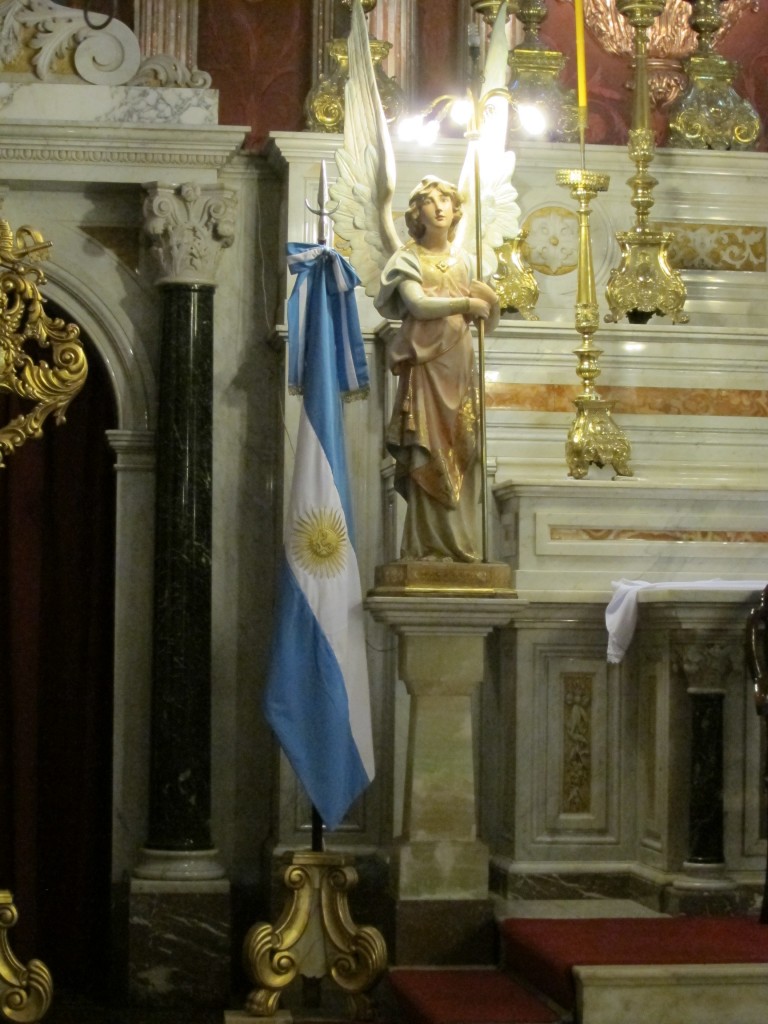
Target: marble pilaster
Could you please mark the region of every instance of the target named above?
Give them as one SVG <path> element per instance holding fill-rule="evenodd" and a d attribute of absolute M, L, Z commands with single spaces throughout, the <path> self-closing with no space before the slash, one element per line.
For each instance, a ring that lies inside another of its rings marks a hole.
<path fill-rule="evenodd" d="M 196 67 L 197 57 L 199 9 L 198 0 L 134 0 L 136 30 L 142 54 L 146 57 L 161 55 L 170 55 L 190 67 Z"/>
<path fill-rule="evenodd" d="M 375 619 L 389 625 L 398 637 L 399 674 L 411 696 L 402 835 L 394 842 L 391 860 L 390 892 L 394 907 L 394 943 L 396 962 L 445 962 L 465 942 L 467 934 L 482 935 L 488 923 L 489 848 L 478 838 L 473 699 L 485 675 L 485 637 L 510 620 L 515 602 L 511 590 L 498 591 L 498 596 L 458 596 L 393 594 L 383 587 L 369 595 L 365 606 Z M 414 937 L 414 920 L 427 912 L 437 926 L 431 931 L 430 948 L 420 948 Z M 447 573 L 456 573 L 456 566 L 446 566 Z M 479 573 L 491 567 L 471 567 Z"/>
<path fill-rule="evenodd" d="M 688 793 L 688 850 L 683 866 L 684 877 L 676 879 L 674 888 L 678 891 L 692 890 L 733 889 L 736 885 L 725 876 L 724 834 L 724 707 L 727 680 L 738 671 L 740 661 L 732 647 L 718 639 L 714 643 L 682 645 L 676 653 L 677 672 L 685 684 L 690 703 L 690 771 Z"/>

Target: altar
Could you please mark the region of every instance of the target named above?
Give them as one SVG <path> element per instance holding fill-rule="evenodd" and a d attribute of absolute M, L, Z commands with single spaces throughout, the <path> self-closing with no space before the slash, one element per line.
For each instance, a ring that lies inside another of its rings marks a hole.
<path fill-rule="evenodd" d="M 612 468 L 591 466 L 586 480 L 568 477 L 564 446 L 580 383 L 575 372 L 576 231 L 573 200 L 555 181 L 556 170 L 578 165 L 576 146 L 520 143 L 514 179 L 539 293 L 535 320 L 508 312 L 486 344 L 487 462 L 492 491 L 490 560 L 510 565 L 516 599 L 508 623 L 494 629 L 486 675 L 474 701 L 474 738 L 478 838 L 489 848 L 490 890 L 508 898 L 627 895 L 661 911 L 711 907 L 732 911 L 749 905 L 765 864 L 765 835 L 760 819 L 760 736 L 743 665 L 743 626 L 756 592 L 674 592 L 641 603 L 636 638 L 621 665 L 607 664 L 605 614 L 614 581 L 624 578 L 679 584 L 705 579 L 768 580 L 768 492 L 761 460 L 768 433 L 767 330 L 761 308 L 767 282 L 768 170 L 763 154 L 658 151 L 654 218 L 676 233 L 673 256 L 686 284 L 688 324 L 654 316 L 648 324 L 601 324 L 594 341 L 602 351 L 597 391 L 615 404 L 614 416 L 632 444 L 632 477 L 615 478 Z M 359 292 L 359 308 L 373 380 L 368 406 L 349 409 L 347 422 L 364 590 L 372 588 L 375 566 L 396 560 L 402 511 L 381 439 L 394 392 L 383 354 L 394 326 L 381 321 L 369 298 Z M 386 790 L 381 838 L 384 848 L 402 833 L 408 755 L 406 744 L 409 699 L 396 667 L 392 638 L 381 623 L 369 622 L 372 681 L 383 711 L 378 785 Z M 721 771 L 726 810 L 716 828 L 723 846 L 700 862 L 691 850 L 692 773 L 709 739 L 695 734 L 697 692 L 715 693 L 725 753 Z M 275 133 L 271 159 L 284 175 L 287 238 L 308 241 L 314 237 L 313 205 L 322 160 L 332 182 L 338 137 Z M 632 168 L 623 149 L 597 146 L 587 148 L 587 167 L 611 174 L 611 188 L 592 203 L 592 236 L 596 284 L 603 319 L 605 283 L 619 256 L 614 235 L 632 222 L 627 180 Z M 396 144 L 398 183 L 393 210 L 402 212 L 409 189 L 426 173 L 457 177 L 465 148 L 459 139 L 422 149 Z M 367 833 L 362 810 L 346 841 Z"/>

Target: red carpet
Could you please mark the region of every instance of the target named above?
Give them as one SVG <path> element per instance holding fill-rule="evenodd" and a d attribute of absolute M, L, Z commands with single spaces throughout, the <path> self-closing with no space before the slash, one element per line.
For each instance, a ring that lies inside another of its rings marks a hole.
<path fill-rule="evenodd" d="M 574 966 L 599 965 L 652 965 L 750 963 L 768 963 L 768 925 L 744 918 L 673 917 L 665 918 L 581 919 L 509 919 L 501 923 L 500 928 L 505 965 L 560 1005 L 570 1008 L 575 1006 L 575 990 L 572 972 Z"/>
<path fill-rule="evenodd" d="M 389 980 L 408 1024 L 550 1024 L 561 1019 L 544 1002 L 539 1000 L 505 974 L 489 968 L 447 969 L 413 969 L 402 968 L 390 970 Z"/>

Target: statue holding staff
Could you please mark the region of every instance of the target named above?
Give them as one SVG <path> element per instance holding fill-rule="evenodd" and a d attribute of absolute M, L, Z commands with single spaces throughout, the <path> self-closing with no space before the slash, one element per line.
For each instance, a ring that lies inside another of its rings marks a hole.
<path fill-rule="evenodd" d="M 482 557 L 477 539 L 480 416 L 479 381 L 469 324 L 482 320 L 486 330 L 494 330 L 500 316 L 496 294 L 475 269 L 477 261 L 464 247 L 464 239 L 472 237 L 473 206 L 464 201 L 472 196 L 474 154 L 467 156 L 458 187 L 435 176 L 424 177 L 411 194 L 405 220 L 411 239 L 403 246 L 395 230 L 392 211 L 395 176 L 394 154 L 374 78 L 365 20 L 360 3 L 354 0 L 349 48 L 349 79 L 346 92 L 344 144 L 335 156 L 340 176 L 330 193 L 339 205 L 334 217 L 336 232 L 350 243 L 351 260 L 379 313 L 402 324 L 388 351 L 388 364 L 399 383 L 385 442 L 396 463 L 395 488 L 408 502 L 399 556 L 404 560 L 477 561 Z M 494 215 L 483 238 L 483 257 L 518 231 L 516 193 L 510 182 L 515 155 L 503 152 L 503 140 L 492 183 Z M 493 31 L 488 62 L 505 69 L 507 52 L 502 19 L 500 32 Z"/>

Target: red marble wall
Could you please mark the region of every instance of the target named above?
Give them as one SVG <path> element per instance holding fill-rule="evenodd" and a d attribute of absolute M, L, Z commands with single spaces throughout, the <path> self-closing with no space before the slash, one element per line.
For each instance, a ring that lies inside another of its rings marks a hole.
<path fill-rule="evenodd" d="M 312 47 L 312 1 L 308 0 L 203 0 L 200 6 L 199 66 L 212 74 L 213 84 L 220 92 L 220 123 L 247 125 L 252 127 L 248 145 L 260 149 L 270 130 L 300 130 L 304 127 L 303 102 L 311 87 Z M 456 18 L 446 17 L 447 0 L 417 0 L 417 26 L 420 63 L 417 90 L 421 101 L 457 87 L 462 30 Z M 626 84 L 630 71 L 626 60 L 604 53 L 588 33 L 586 53 L 590 110 L 589 139 L 599 143 L 625 144 L 631 96 Z M 738 91 L 756 106 L 764 125 L 768 125 L 768 4 L 762 4 L 757 11 L 747 11 L 722 44 L 723 56 L 740 61 L 741 73 L 736 83 Z M 567 0 L 549 0 L 550 11 L 541 35 L 554 48 L 573 55 L 573 4 Z M 654 113 L 654 124 L 660 144 L 664 140 L 667 121 L 662 111 Z M 575 85 L 575 67 L 572 59 L 564 71 L 564 83 Z M 765 134 L 759 148 L 767 149 Z"/>

